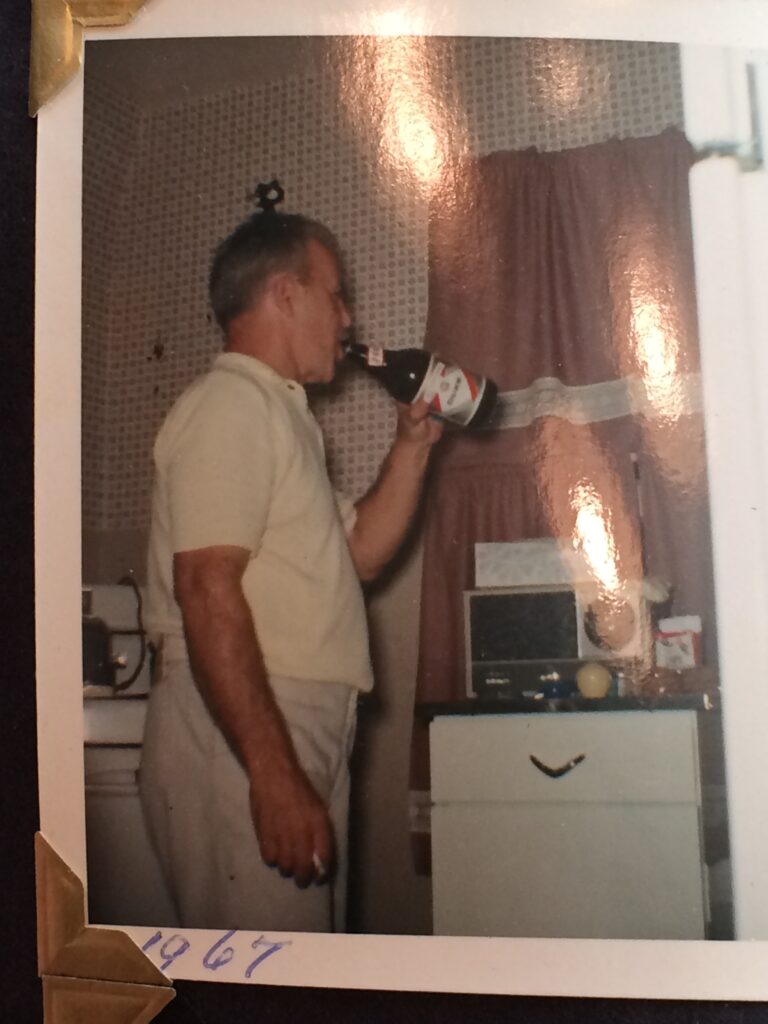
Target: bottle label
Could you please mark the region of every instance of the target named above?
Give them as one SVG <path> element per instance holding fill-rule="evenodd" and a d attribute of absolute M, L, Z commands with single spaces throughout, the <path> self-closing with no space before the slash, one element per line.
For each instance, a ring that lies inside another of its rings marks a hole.
<path fill-rule="evenodd" d="M 380 367 L 385 365 L 384 348 L 371 346 L 368 349 L 366 356 L 367 365 L 375 367 Z"/>
<path fill-rule="evenodd" d="M 432 356 L 427 372 L 415 400 L 426 400 L 433 410 L 443 418 L 461 425 L 468 423 L 475 411 L 482 397 L 485 386 L 485 380 L 452 364 L 446 363 Z"/>

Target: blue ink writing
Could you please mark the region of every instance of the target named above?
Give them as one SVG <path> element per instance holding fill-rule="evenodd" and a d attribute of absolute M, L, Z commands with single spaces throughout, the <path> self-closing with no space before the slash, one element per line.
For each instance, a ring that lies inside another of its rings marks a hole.
<path fill-rule="evenodd" d="M 160 967 L 161 971 L 166 970 L 172 963 L 186 952 L 190 947 L 190 943 L 181 935 L 175 934 L 168 939 L 159 950 L 159 954 L 163 961 Z M 176 943 L 176 948 L 171 947 L 173 943 Z"/>
<path fill-rule="evenodd" d="M 265 951 L 260 954 L 250 965 L 245 972 L 245 978 L 250 979 L 252 974 L 260 964 L 264 962 L 269 957 L 291 943 L 290 942 L 273 942 L 265 939 L 263 935 L 251 944 L 252 949 L 256 950 L 260 947 L 265 947 Z"/>
<path fill-rule="evenodd" d="M 142 950 L 145 952 L 153 946 L 162 939 L 162 931 L 158 931 L 142 946 Z"/>
<path fill-rule="evenodd" d="M 163 931 L 157 930 L 141 947 L 145 952 L 162 943 L 156 953 L 161 962 L 160 969 L 165 971 L 191 948 L 190 942 L 183 935 L 176 933 L 165 939 Z M 237 954 L 235 945 L 225 945 L 237 935 L 237 930 L 231 930 L 224 933 L 208 950 L 202 958 L 202 966 L 209 971 L 216 971 L 230 963 Z M 244 979 L 249 980 L 256 969 L 271 956 L 292 943 L 291 941 L 280 942 L 268 939 L 263 934 L 250 944 L 253 951 L 260 951 L 258 956 L 252 961 L 245 972 Z"/>
<path fill-rule="evenodd" d="M 235 954 L 234 948 L 230 946 L 225 948 L 216 959 L 212 959 L 214 955 L 224 943 L 228 941 L 232 936 L 236 934 L 236 930 L 232 930 L 225 933 L 208 951 L 203 959 L 203 965 L 207 970 L 215 971 L 229 963 Z"/>

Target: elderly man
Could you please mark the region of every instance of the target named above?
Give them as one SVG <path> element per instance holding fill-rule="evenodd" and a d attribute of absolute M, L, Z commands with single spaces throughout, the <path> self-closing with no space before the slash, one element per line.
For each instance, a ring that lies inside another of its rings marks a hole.
<path fill-rule="evenodd" d="M 398 408 L 397 434 L 374 487 L 355 505 L 330 487 L 320 429 L 308 408 L 304 384 L 332 381 L 351 322 L 343 293 L 342 268 L 336 240 L 324 226 L 301 216 L 265 212 L 243 223 L 217 250 L 210 278 L 211 305 L 225 336 L 225 350 L 175 403 L 157 437 L 146 622 L 159 651 L 150 698 L 141 773 L 142 796 L 151 833 L 183 926 L 316 931 L 344 930 L 349 754 L 353 742 L 358 695 L 372 687 L 364 602 L 359 580 L 372 580 L 398 549 L 417 505 L 430 452 L 442 432 L 423 404 Z"/>

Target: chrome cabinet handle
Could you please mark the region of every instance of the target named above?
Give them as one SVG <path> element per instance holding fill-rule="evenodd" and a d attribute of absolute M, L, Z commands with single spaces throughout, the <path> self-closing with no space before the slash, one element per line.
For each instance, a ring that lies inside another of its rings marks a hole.
<path fill-rule="evenodd" d="M 575 767 L 584 760 L 586 755 L 579 754 L 564 765 L 558 768 L 553 768 L 545 764 L 533 755 L 530 755 L 530 760 L 541 772 L 552 778 L 559 778 L 569 773 Z"/>

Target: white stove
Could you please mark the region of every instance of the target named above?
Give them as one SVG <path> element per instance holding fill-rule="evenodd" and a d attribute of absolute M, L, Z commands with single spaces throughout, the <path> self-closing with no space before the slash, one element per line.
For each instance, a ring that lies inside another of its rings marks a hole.
<path fill-rule="evenodd" d="M 117 666 L 114 686 L 88 685 L 83 687 L 85 754 L 85 778 L 89 923 L 122 925 L 175 924 L 176 916 L 145 828 L 138 786 L 138 778 L 150 681 L 149 651 L 142 631 L 141 610 L 144 595 L 132 585 L 85 585 L 83 589 L 89 614 L 105 623 L 111 634 L 111 655 Z"/>
<path fill-rule="evenodd" d="M 142 627 L 141 612 L 144 596 L 141 590 L 126 584 L 109 585 L 100 584 L 83 586 L 89 606 L 89 614 L 103 621 L 111 633 L 111 654 L 116 665 L 115 686 L 84 685 L 83 689 L 85 745 L 142 745 L 147 699 L 150 683 L 150 660 L 146 637 L 141 635 Z"/>

